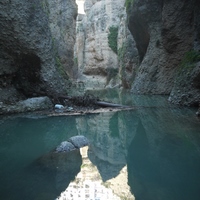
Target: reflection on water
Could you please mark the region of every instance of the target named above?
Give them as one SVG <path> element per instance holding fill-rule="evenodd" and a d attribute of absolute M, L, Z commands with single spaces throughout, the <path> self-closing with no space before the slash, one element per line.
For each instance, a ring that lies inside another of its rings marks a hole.
<path fill-rule="evenodd" d="M 135 110 L 85 115 L 86 116 L 75 116 L 40 118 L 32 118 L 20 117 L 7 119 L 2 118 L 0 125 L 0 179 L 1 183 L 0 190 L 0 199 L 18 200 L 25 199 L 36 200 L 57 199 L 99 199 L 103 200 L 107 199 L 150 200 L 200 200 L 200 122 L 195 116 L 195 110 L 170 106 L 165 97 L 135 96 L 121 92 L 121 94 L 117 93 L 111 93 L 105 95 L 105 101 L 111 95 L 117 103 L 120 103 L 137 106 Z M 89 139 L 90 143 L 89 147 L 76 152 L 73 156 L 57 155 L 52 154 L 52 151 L 57 145 L 71 137 L 79 134 L 84 135 Z"/>
<path fill-rule="evenodd" d="M 79 172 L 82 160 L 79 152 L 73 153 L 73 160 L 71 160 L 70 164 L 67 164 L 69 159 L 61 155 L 53 156 L 50 151 L 62 141 L 65 140 L 75 134 L 75 119 L 69 117 L 60 119 L 46 118 L 39 119 L 19 117 L 20 118 L 12 118 L 7 120 L 3 119 L 1 120 L 0 131 L 0 182 L 1 182 L 0 189 L 0 199 L 18 200 L 25 199 L 43 200 L 50 199 L 55 199 L 59 194 L 63 190 L 67 187 L 67 185 L 75 176 Z M 64 166 L 65 163 L 68 166 Z"/>
<path fill-rule="evenodd" d="M 81 171 L 77 174 L 76 178 L 70 183 L 66 190 L 62 192 L 60 196 L 56 199 L 59 200 L 72 199 L 76 200 L 91 199 L 113 200 L 128 199 L 135 199 L 133 195 L 131 194 L 130 189 L 130 188 L 127 183 L 127 167 L 125 167 L 121 170 L 117 176 L 111 179 L 104 182 L 96 166 L 92 163 L 88 157 L 88 147 L 85 147 L 81 149 L 82 161 Z"/>
<path fill-rule="evenodd" d="M 167 117 L 160 118 L 159 112 L 155 112 L 156 116 L 147 122 L 147 116 L 143 116 L 140 123 L 138 125 L 135 137 L 132 141 L 128 149 L 128 157 L 127 157 L 129 177 L 129 182 L 132 191 L 138 200 L 142 200 L 146 199 L 151 200 L 159 199 L 166 200 L 170 199 L 177 200 L 189 199 L 196 200 L 200 199 L 200 154 L 199 147 L 200 131 L 199 122 L 195 122 L 195 118 L 175 117 L 166 124 Z"/>

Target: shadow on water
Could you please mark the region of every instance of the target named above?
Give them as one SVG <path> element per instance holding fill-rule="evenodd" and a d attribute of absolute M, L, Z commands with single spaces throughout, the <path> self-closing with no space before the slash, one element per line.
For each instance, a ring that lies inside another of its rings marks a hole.
<path fill-rule="evenodd" d="M 193 139 L 189 137 L 195 134 L 195 130 L 189 129 L 189 136 L 186 129 L 182 128 L 182 134 L 173 134 L 169 132 L 166 135 L 167 128 L 159 131 L 161 125 L 159 120 L 154 125 L 154 133 L 150 126 L 144 126 L 141 121 L 137 126 L 136 134 L 128 149 L 127 163 L 128 165 L 128 181 L 132 191 L 135 196 L 136 200 L 177 200 L 200 200 L 200 151 L 194 143 Z M 199 140 L 199 137 L 194 139 Z M 173 127 L 173 122 L 171 124 Z"/>
<path fill-rule="evenodd" d="M 18 181 L 18 185 L 14 185 L 9 189 L 14 192 L 9 195 L 10 199 L 28 199 L 41 200 L 56 199 L 62 191 L 66 189 L 70 182 L 73 180 L 80 170 L 81 162 L 82 164 L 82 159 L 79 152 L 74 152 L 70 155 L 46 155 L 40 158 L 33 163 L 29 166 L 24 169 L 20 174 L 20 176 L 17 176 Z"/>
<path fill-rule="evenodd" d="M 77 134 L 75 119 L 71 117 L 63 118 L 32 118 L 19 117 L 1 121 L 0 144 L 0 156 L 1 160 L 0 167 L 0 179 L 1 183 L 0 190 L 0 199 L 18 200 L 19 199 L 42 200 L 56 199 L 74 178 L 79 171 L 82 163 L 82 158 L 79 151 L 74 151 L 69 154 L 53 154 L 51 150 L 55 148 L 61 142 L 72 136 Z"/>
<path fill-rule="evenodd" d="M 29 195 L 27 196 L 21 196 L 21 198 L 26 199 L 30 199 L 27 197 L 35 197 L 32 199 L 42 200 L 49 199 L 51 194 L 51 199 L 56 199 L 62 191 L 64 191 L 68 186 L 71 181 L 74 180 L 76 175 L 80 172 L 80 168 L 82 163 L 82 158 L 80 152 L 80 150 L 73 150 L 75 151 L 59 153 L 50 152 L 42 156 L 36 160 L 30 165 L 26 168 L 26 173 L 28 177 L 29 175 L 29 180 L 32 180 L 32 185 L 31 190 L 27 193 L 28 192 L 25 193 Z"/>

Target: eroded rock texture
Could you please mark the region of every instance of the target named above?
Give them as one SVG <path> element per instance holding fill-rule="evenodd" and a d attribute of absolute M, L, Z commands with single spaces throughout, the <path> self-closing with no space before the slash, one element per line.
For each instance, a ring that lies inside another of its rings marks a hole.
<path fill-rule="evenodd" d="M 46 0 L 21 1 L 15 0 L 2 0 L 0 3 L 0 81 L 0 101 L 9 104 L 28 97 L 38 96 L 42 94 L 63 93 L 67 93 L 68 80 L 72 73 L 71 73 L 73 65 L 73 49 L 75 38 L 75 22 L 77 11 L 77 6 L 73 0 L 58 0 L 60 1 Z"/>
<path fill-rule="evenodd" d="M 76 50 L 75 48 L 76 55 L 75 60 L 76 58 L 78 69 L 77 78 L 85 83 L 85 87 L 88 89 L 110 87 L 119 87 L 123 85 L 127 87 L 130 87 L 132 79 L 132 65 L 129 64 L 133 62 L 133 49 L 132 45 L 134 41 L 132 37 L 127 37 L 127 34 L 131 36 L 127 28 L 126 23 L 126 14 L 124 4 L 125 1 L 117 0 L 118 1 L 110 0 L 97 0 L 99 1 L 85 0 L 85 10 L 86 14 L 83 18 L 81 22 L 78 23 L 77 29 L 77 33 Z M 126 65 L 122 64 L 127 57 L 129 58 Z M 129 55 L 125 55 L 127 49 L 129 49 Z M 120 51 L 120 62 L 118 59 L 118 55 Z M 137 56 L 137 50 L 136 53 L 134 56 Z M 120 77 L 127 77 L 123 78 Z"/>
<path fill-rule="evenodd" d="M 199 30 L 199 1 L 193 0 L 189 0 L 183 1 L 179 0 L 173 1 L 158 0 L 154 1 L 140 0 L 135 0 L 129 7 L 127 11 L 128 15 L 128 25 L 135 41 L 139 53 L 140 63 L 138 72 L 132 86 L 132 90 L 134 93 L 171 94 L 170 100 L 176 103 L 180 103 L 186 105 L 196 104 L 199 100 L 200 91 L 198 86 L 199 84 L 199 65 L 195 64 L 199 59 L 193 60 L 195 66 L 193 71 L 187 72 L 189 76 L 181 79 L 183 80 L 174 82 L 181 73 L 177 76 L 177 71 L 186 70 L 181 68 L 185 55 L 193 49 L 198 53 L 200 49 L 199 42 L 200 37 Z"/>

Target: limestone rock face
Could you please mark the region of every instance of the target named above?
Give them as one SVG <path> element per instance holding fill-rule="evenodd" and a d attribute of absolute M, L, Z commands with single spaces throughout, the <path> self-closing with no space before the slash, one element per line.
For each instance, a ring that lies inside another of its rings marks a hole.
<path fill-rule="evenodd" d="M 176 72 L 182 61 L 186 53 L 192 49 L 199 50 L 199 29 L 199 10 L 197 9 L 199 6 L 199 2 L 194 0 L 183 1 L 179 0 L 173 1 L 162 1 L 158 0 L 154 1 L 140 0 L 136 0 L 131 4 L 129 4 L 127 12 L 128 14 L 128 26 L 136 43 L 139 54 L 139 68 L 132 86 L 132 91 L 135 93 L 167 94 L 171 93 L 173 86 L 174 88 L 170 99 L 177 95 L 177 87 L 174 87 L 174 80 L 176 79 Z M 187 85 L 191 84 L 194 77 L 189 80 L 191 81 L 184 80 Z M 181 91 L 179 86 L 179 90 L 180 96 L 187 91 Z M 197 78 L 198 76 L 199 72 L 195 69 Z M 189 89 L 195 89 L 192 85 Z M 199 93 L 199 89 L 195 91 Z M 190 95 L 191 99 L 194 95 Z"/>
<path fill-rule="evenodd" d="M 128 31 L 126 24 L 126 14 L 124 4 L 125 1 L 117 0 L 118 1 L 108 0 L 85 0 L 85 10 L 86 14 L 83 18 L 81 22 L 78 22 L 77 31 L 77 36 L 75 52 L 75 58 L 77 61 L 78 69 L 77 78 L 85 83 L 85 87 L 88 89 L 110 87 L 120 87 L 122 83 L 121 79 L 121 75 L 120 64 L 118 60 L 118 49 L 121 48 L 127 39 L 126 37 Z M 110 43 L 116 46 L 116 50 L 111 47 Z M 116 34 L 116 38 L 115 39 L 113 35 Z"/>
<path fill-rule="evenodd" d="M 12 103 L 24 98 L 36 96 L 49 93 L 66 93 L 69 76 L 71 76 L 71 70 L 73 63 L 73 49 L 75 38 L 75 20 L 77 12 L 77 6 L 73 0 L 48 1 L 44 0 L 23 1 L 15 0 L 11 1 L 7 0 L 2 0 L 0 3 L 0 81 L 0 101 L 5 101 L 5 103 Z M 16 96 L 9 95 L 13 98 L 2 99 L 5 94 L 5 90 L 8 94 L 9 90 Z"/>
<path fill-rule="evenodd" d="M 60 73 L 64 73 L 67 72 L 67 74 L 71 79 L 73 76 L 74 54 L 74 47 L 76 36 L 75 38 L 76 32 L 76 28 L 75 30 L 76 25 L 77 9 L 77 5 L 75 4 L 75 0 L 62 0 L 56 1 L 50 0 L 52 1 L 46 1 L 47 8 L 49 9 L 49 26 L 51 31 L 53 42 L 54 51 L 58 51 L 54 53 L 56 53 L 56 64 L 64 71 Z"/>

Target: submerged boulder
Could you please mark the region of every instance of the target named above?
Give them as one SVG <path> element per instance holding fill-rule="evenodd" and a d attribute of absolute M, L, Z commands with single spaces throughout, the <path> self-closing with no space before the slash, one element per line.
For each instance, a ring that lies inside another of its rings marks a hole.
<path fill-rule="evenodd" d="M 89 144 L 88 139 L 84 136 L 80 135 L 78 136 L 74 136 L 69 139 L 69 141 L 64 141 L 54 149 L 38 158 L 34 163 L 36 165 L 42 168 L 47 168 L 51 170 L 55 170 L 59 168 L 59 169 L 66 168 L 66 164 L 67 166 L 71 166 L 73 162 L 75 164 L 74 160 L 78 159 L 80 163 L 81 161 L 81 159 L 80 148 L 88 145 Z"/>
<path fill-rule="evenodd" d="M 55 179 L 52 181 L 56 182 L 56 188 L 59 192 L 58 196 L 62 190 L 63 191 L 79 172 L 82 164 L 82 157 L 80 152 L 80 148 L 88 145 L 89 143 L 88 139 L 84 136 L 83 135 L 80 135 L 76 136 L 70 137 L 68 141 L 64 141 L 59 144 L 56 148 L 45 154 L 41 156 L 32 163 L 28 168 L 28 170 L 33 170 L 34 174 L 36 171 L 38 176 L 41 179 L 46 179 L 47 177 L 51 177 L 51 179 Z"/>
<path fill-rule="evenodd" d="M 52 151 L 48 153 L 43 155 L 37 159 L 26 168 L 27 169 L 29 174 L 34 174 L 35 178 L 33 181 L 33 187 L 34 191 L 37 191 L 36 197 L 33 199 L 39 198 L 42 192 L 43 193 L 49 193 L 49 191 L 54 192 L 54 197 L 51 199 L 56 199 L 56 198 L 62 191 L 66 189 L 71 181 L 74 180 L 77 175 L 80 171 L 80 170 L 82 163 L 82 159 L 79 148 L 75 150 L 68 152 L 57 153 L 53 152 Z M 44 181 L 49 183 L 47 188 L 44 184 Z"/>

